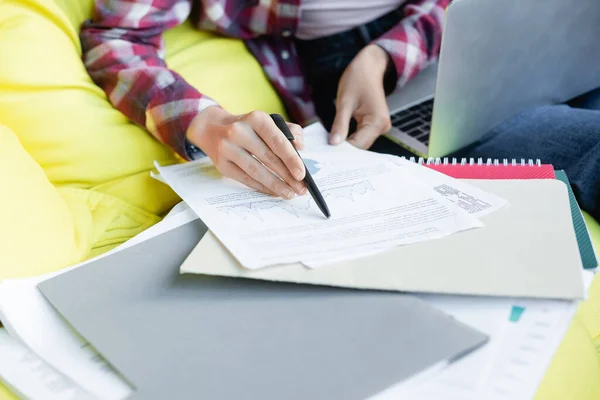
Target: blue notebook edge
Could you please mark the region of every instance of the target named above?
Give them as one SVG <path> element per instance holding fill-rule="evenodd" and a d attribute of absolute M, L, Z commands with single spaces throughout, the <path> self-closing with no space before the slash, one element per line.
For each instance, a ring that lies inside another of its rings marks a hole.
<path fill-rule="evenodd" d="M 579 206 L 576 199 L 565 171 L 561 170 L 556 170 L 555 173 L 556 179 L 562 181 L 566 185 L 568 192 L 572 219 L 582 263 L 584 269 L 595 269 L 598 265 L 598 261 L 591 239 L 588 229 Z"/>

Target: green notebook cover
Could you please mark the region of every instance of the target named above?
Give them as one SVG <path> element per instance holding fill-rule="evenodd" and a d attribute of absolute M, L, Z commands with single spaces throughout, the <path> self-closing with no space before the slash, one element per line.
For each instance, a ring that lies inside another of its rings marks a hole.
<path fill-rule="evenodd" d="M 566 184 L 568 190 L 570 203 L 571 213 L 575 232 L 581 258 L 584 269 L 590 269 L 598 267 L 598 262 L 591 240 L 589 233 L 582 214 L 575 197 L 566 174 L 563 170 L 555 170 L 556 179 L 560 180 Z"/>

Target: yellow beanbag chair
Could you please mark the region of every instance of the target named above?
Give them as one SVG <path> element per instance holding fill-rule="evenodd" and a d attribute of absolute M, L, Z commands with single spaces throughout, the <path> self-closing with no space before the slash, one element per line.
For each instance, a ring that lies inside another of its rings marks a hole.
<path fill-rule="evenodd" d="M 25 259 L 17 263 L 0 263 L 0 280 L 10 276 L 23 276 L 59 268 L 103 252 L 121 243 L 158 221 L 179 199 L 168 187 L 152 179 L 149 174 L 155 160 L 165 165 L 180 161 L 172 151 L 161 144 L 143 129 L 131 123 L 107 101 L 105 94 L 90 79 L 82 63 L 78 32 L 80 24 L 92 15 L 93 0 L 3 0 L 0 4 L 0 61 L 0 121 L 17 135 L 24 149 L 44 172 L 49 182 L 60 191 L 62 197 L 76 198 L 94 215 L 83 218 L 79 213 L 71 219 L 72 231 L 61 243 L 48 243 L 43 245 L 62 255 L 61 261 L 49 258 L 46 262 L 32 263 Z M 188 24 L 177 27 L 165 35 L 168 64 L 232 112 L 241 113 L 257 108 L 285 114 L 277 95 L 266 79 L 260 67 L 241 41 L 222 38 L 199 32 Z M 31 219 L 32 225 L 21 219 L 23 232 L 36 229 L 35 219 Z M 67 256 L 65 252 L 75 241 L 78 247 Z M 15 174 L 14 178 L 19 179 L 15 169 L 9 168 Z M 7 182 L 2 182 L 4 189 L 9 187 Z M 3 210 L 10 209 L 0 202 Z M 28 215 L 23 209 L 21 216 Z"/>
<path fill-rule="evenodd" d="M 158 221 L 179 199 L 168 187 L 152 180 L 149 175 L 154 159 L 165 164 L 180 162 L 174 153 L 160 144 L 142 129 L 132 124 L 108 102 L 105 95 L 89 78 L 82 63 L 78 32 L 80 24 L 92 15 L 93 0 L 0 0 L 0 125 L 0 178 L 2 193 L 0 200 L 0 279 L 36 275 L 72 264 L 106 251 L 130 238 Z M 285 114 L 277 95 L 264 76 L 260 67 L 241 42 L 196 31 L 191 25 L 185 24 L 166 33 L 167 61 L 172 68 L 232 112 L 240 113 L 255 109 Z M 593 340 L 600 335 L 600 286 L 597 279 L 589 300 L 583 303 L 538 393 L 538 399 L 600 399 L 600 366 Z M 12 398 L 0 385 L 0 399 Z"/>

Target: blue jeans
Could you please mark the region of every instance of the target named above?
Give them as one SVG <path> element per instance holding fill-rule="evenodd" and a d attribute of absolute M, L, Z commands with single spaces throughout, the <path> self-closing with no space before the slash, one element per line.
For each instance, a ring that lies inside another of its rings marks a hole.
<path fill-rule="evenodd" d="M 546 106 L 524 112 L 502 123 L 476 143 L 449 155 L 452 157 L 538 159 L 566 172 L 580 206 L 600 221 L 600 110 L 579 108 L 592 104 L 600 105 L 600 90 L 586 98 L 574 99 L 573 106 L 565 105 Z M 338 83 L 345 68 L 362 48 L 384 33 L 402 18 L 401 12 L 395 12 L 355 29 L 329 37 L 308 41 L 297 41 L 297 48 L 307 81 L 312 87 L 317 113 L 327 129 L 331 127 L 335 114 L 334 100 L 336 96 Z M 381 136 L 370 150 L 405 156 L 413 156 L 409 151 Z"/>

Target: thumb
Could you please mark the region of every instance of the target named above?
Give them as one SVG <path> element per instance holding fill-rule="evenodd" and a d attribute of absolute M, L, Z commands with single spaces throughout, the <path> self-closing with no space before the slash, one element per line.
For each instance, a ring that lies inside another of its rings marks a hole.
<path fill-rule="evenodd" d="M 349 129 L 349 125 L 352 114 L 352 108 L 346 103 L 339 102 L 337 108 L 335 118 L 332 126 L 330 138 L 330 144 L 337 145 L 341 143 L 345 140 L 348 135 Z"/>

